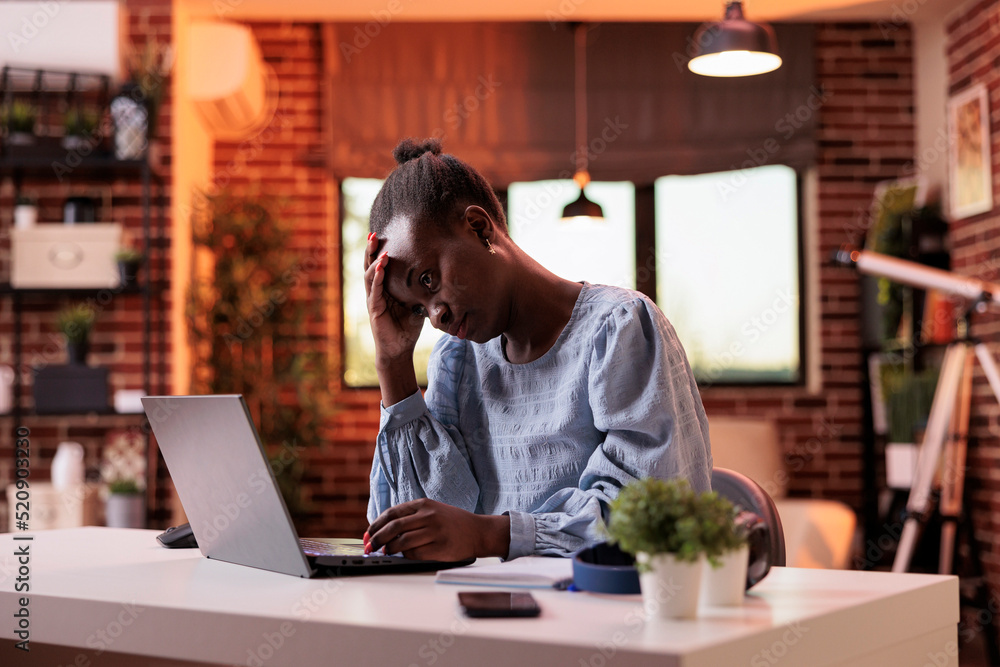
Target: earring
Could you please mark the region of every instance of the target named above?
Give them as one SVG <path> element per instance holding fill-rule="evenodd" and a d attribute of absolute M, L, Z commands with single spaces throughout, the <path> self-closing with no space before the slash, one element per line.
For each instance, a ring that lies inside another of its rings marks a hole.
<path fill-rule="evenodd" d="M 488 251 L 491 255 L 495 255 L 496 253 L 495 249 L 493 247 L 490 242 L 488 238 L 484 240 L 486 240 Z"/>

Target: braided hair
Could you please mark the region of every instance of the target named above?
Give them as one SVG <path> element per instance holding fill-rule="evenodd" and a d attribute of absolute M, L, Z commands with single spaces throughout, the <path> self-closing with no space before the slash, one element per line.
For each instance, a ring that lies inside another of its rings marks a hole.
<path fill-rule="evenodd" d="M 374 201 L 370 216 L 370 230 L 382 237 L 386 226 L 397 216 L 406 215 L 422 228 L 433 225 L 443 232 L 448 229 L 456 217 L 469 205 L 478 205 L 485 209 L 506 235 L 507 229 L 504 211 L 492 187 L 477 170 L 451 154 L 441 154 L 441 140 L 432 138 L 422 141 L 403 139 L 392 152 L 398 165 L 388 176 Z"/>

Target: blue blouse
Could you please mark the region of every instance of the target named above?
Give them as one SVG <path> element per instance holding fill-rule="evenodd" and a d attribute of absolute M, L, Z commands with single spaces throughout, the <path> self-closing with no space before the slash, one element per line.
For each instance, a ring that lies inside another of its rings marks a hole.
<path fill-rule="evenodd" d="M 446 335 L 437 342 L 429 362 L 427 395 L 418 392 L 382 410 L 370 481 L 369 521 L 397 503 L 427 497 L 479 514 L 510 515 L 510 558 L 531 554 L 567 555 L 603 539 L 598 526 L 607 519 L 608 503 L 628 481 L 645 476 L 687 478 L 696 491 L 709 491 L 712 464 L 707 421 L 696 383 L 676 334 L 662 312 L 644 295 L 627 289 L 584 283 L 567 325 L 551 349 L 535 361 L 515 365 L 506 360 L 499 337 L 481 345 Z"/>

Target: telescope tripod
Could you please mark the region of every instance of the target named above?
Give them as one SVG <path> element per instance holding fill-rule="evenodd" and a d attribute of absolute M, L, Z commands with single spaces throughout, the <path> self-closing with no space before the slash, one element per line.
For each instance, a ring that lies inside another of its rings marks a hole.
<path fill-rule="evenodd" d="M 970 515 L 963 516 L 963 500 L 974 360 L 978 359 L 996 398 L 1000 403 L 1000 372 L 984 343 L 968 339 L 952 342 L 946 349 L 923 440 L 919 452 L 915 475 L 906 507 L 904 524 L 892 568 L 892 572 L 904 572 L 909 568 L 921 525 L 926 523 L 931 514 L 932 492 L 936 472 L 940 473 L 940 496 L 937 507 L 941 522 L 938 568 L 939 574 L 953 574 L 956 537 L 960 524 L 967 541 L 977 583 L 974 596 L 963 596 L 963 602 L 990 614 L 982 629 L 986 656 L 990 665 L 1000 665 L 1000 648 L 998 644 L 996 622 L 990 610 L 990 596 L 979 557 L 979 550 Z"/>
<path fill-rule="evenodd" d="M 906 507 L 906 516 L 892 568 L 892 572 L 905 572 L 909 567 L 918 534 L 919 524 L 927 520 L 931 504 L 931 492 L 937 470 L 941 461 L 941 492 L 938 510 L 942 520 L 939 573 L 952 574 L 957 522 L 962 513 L 962 502 L 974 365 L 973 354 L 981 364 L 995 397 L 1000 403 L 1000 371 L 985 344 L 969 339 L 952 342 L 946 349 L 932 403 L 924 438 L 919 450 L 917 468 Z"/>

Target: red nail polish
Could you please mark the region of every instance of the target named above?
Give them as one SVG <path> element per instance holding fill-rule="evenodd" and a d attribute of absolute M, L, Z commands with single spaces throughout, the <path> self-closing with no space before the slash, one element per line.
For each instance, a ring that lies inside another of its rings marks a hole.
<path fill-rule="evenodd" d="M 364 533 L 363 538 L 363 543 L 368 544 L 370 540 L 370 537 L 368 532 L 367 529 Z"/>
<path fill-rule="evenodd" d="M 367 238 L 369 242 L 370 242 L 375 234 L 374 232 L 370 232 Z"/>
<path fill-rule="evenodd" d="M 366 543 L 365 546 L 364 550 L 364 554 L 367 555 L 371 553 L 372 552 L 372 548 L 370 543 Z"/>

